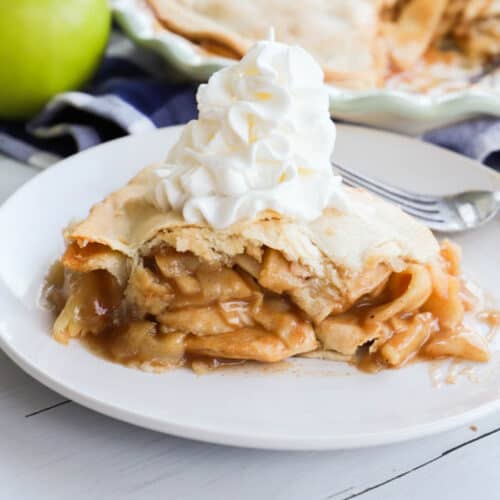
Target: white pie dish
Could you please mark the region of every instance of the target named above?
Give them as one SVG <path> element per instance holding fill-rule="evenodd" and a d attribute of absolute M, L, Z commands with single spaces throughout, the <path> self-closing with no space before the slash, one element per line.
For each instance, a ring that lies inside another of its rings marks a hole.
<path fill-rule="evenodd" d="M 200 377 L 185 369 L 154 375 L 116 365 L 94 356 L 74 341 L 66 348 L 49 337 L 50 315 L 38 305 L 39 290 L 48 266 L 61 253 L 63 246 L 61 230 L 71 218 L 84 216 L 91 204 L 121 185 L 145 164 L 163 158 L 181 129 L 177 127 L 129 137 L 108 143 L 70 158 L 40 174 L 14 194 L 0 209 L 0 232 L 5 235 L 0 251 L 0 347 L 25 370 L 47 386 L 88 407 L 119 419 L 163 432 L 218 443 L 261 448 L 288 449 L 329 449 L 367 446 L 405 440 L 445 430 L 466 423 L 500 407 L 500 354 L 493 343 L 493 360 L 476 371 L 481 382 L 473 382 L 460 375 L 456 384 L 434 387 L 428 364 L 422 363 L 376 375 L 366 375 L 345 364 L 314 360 L 296 360 L 286 369 L 224 371 Z M 438 148 L 396 135 L 355 127 L 339 126 L 335 160 L 368 171 L 376 163 L 379 167 L 376 174 L 409 188 L 440 192 L 470 188 L 500 188 L 500 176 L 476 163 Z M 486 227 L 456 239 L 464 247 L 466 271 L 500 300 L 500 271 L 495 264 L 500 240 L 499 221 L 495 220 Z M 447 366 L 444 362 L 433 375 L 446 374 Z M 440 177 L 435 176 L 435 165 L 440 165 Z M 399 167 L 405 161 L 405 172 Z"/>
<path fill-rule="evenodd" d="M 327 85 L 330 96 L 331 113 L 335 118 L 412 135 L 418 135 L 430 130 L 436 128 L 483 115 L 500 116 L 500 70 L 491 90 L 474 89 L 448 93 L 441 95 L 425 95 L 387 89 L 363 90 L 349 90 Z M 158 53 L 183 76 L 198 81 L 204 81 L 215 71 L 235 61 L 223 57 L 213 56 L 198 50 L 184 38 L 157 26 L 156 22 L 142 0 L 111 0 L 115 19 L 125 32 L 137 43 Z"/>

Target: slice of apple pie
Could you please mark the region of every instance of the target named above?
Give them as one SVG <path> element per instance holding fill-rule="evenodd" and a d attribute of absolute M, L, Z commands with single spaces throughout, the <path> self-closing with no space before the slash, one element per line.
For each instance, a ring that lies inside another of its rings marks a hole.
<path fill-rule="evenodd" d="M 431 357 L 453 356 L 478 361 L 488 360 L 488 349 L 481 336 L 463 328 L 463 317 L 470 304 L 462 289 L 459 250 L 447 241 L 440 247 L 430 231 L 396 208 L 362 191 L 345 188 L 331 170 L 329 158 L 334 145 L 335 129 L 328 112 L 328 100 L 320 67 L 303 49 L 270 41 L 257 43 L 239 63 L 217 73 L 198 90 L 199 119 L 188 124 L 164 163 L 143 169 L 130 183 L 93 207 L 87 219 L 65 231 L 67 246 L 59 267 L 53 268 L 49 296 L 59 313 L 52 329 L 55 339 L 66 344 L 71 338 L 85 338 L 105 356 L 125 364 L 154 370 L 183 365 L 201 359 L 213 363 L 231 360 L 279 361 L 295 355 L 348 360 L 372 369 L 401 366 L 416 355 Z"/>
<path fill-rule="evenodd" d="M 65 344 L 70 338 L 92 336 L 107 356 L 122 363 L 156 367 L 177 366 L 197 357 L 275 362 L 298 354 L 355 361 L 363 354 L 375 365 L 400 366 L 418 353 L 431 357 L 452 356 L 481 361 L 488 360 L 488 351 L 482 337 L 461 327 L 468 304 L 461 290 L 459 250 L 452 243 L 444 242 L 440 248 L 430 232 L 405 214 L 366 193 L 353 190 L 348 193 L 351 201 L 369 208 L 369 217 L 328 209 L 312 223 L 300 223 L 268 210 L 257 218 L 217 230 L 205 224 L 187 224 L 177 212 L 162 212 L 147 201 L 151 170 L 145 170 L 122 189 L 94 207 L 89 217 L 66 233 L 68 246 L 62 260 L 68 294 L 53 328 L 54 337 Z"/>

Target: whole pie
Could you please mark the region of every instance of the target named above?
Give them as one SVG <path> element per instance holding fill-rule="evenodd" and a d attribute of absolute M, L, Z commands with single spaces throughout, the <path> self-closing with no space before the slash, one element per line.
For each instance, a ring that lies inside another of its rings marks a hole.
<path fill-rule="evenodd" d="M 350 361 L 370 370 L 401 366 L 416 356 L 431 358 L 448 356 L 486 362 L 489 348 L 481 335 L 463 327 L 464 314 L 475 305 L 461 277 L 459 248 L 447 240 L 440 245 L 429 230 L 399 209 L 363 191 L 344 187 L 329 165 L 335 130 L 328 113 L 328 96 L 322 84 L 322 70 L 303 49 L 269 41 L 256 44 L 238 64 L 217 73 L 198 91 L 199 119 L 189 123 L 163 163 L 145 168 L 124 187 L 93 207 L 85 220 L 65 230 L 66 251 L 49 276 L 48 296 L 57 311 L 52 336 L 61 343 L 81 337 L 103 356 L 127 365 L 156 370 L 185 365 L 200 367 L 240 361 L 277 362 L 296 355 Z"/>
<path fill-rule="evenodd" d="M 352 89 L 365 89 L 385 87 L 423 92 L 460 90 L 469 87 L 490 85 L 490 79 L 483 80 L 481 76 L 495 65 L 500 54 L 500 0 L 313 0 L 297 2 L 284 0 L 147 0 L 154 14 L 163 27 L 186 38 L 205 51 L 237 59 L 243 56 L 252 44 L 265 36 L 270 25 L 275 27 L 278 39 L 290 44 L 297 43 L 307 49 L 322 66 L 327 81 L 337 86 Z"/>

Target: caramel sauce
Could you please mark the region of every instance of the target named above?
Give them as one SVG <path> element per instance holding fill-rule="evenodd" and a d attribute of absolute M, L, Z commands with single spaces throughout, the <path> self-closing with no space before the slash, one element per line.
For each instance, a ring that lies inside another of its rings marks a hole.
<path fill-rule="evenodd" d="M 86 335 L 80 338 L 80 343 L 95 355 L 103 359 L 114 362 L 119 362 L 115 358 L 111 353 L 110 347 L 112 342 L 111 337 L 112 339 L 111 331 L 110 330 L 103 332 L 97 336 L 95 335 Z"/>
<path fill-rule="evenodd" d="M 186 356 L 184 365 L 189 367 L 198 375 L 205 375 L 217 371 L 225 370 L 242 366 L 248 362 L 245 360 L 237 360 L 220 358 L 216 358 L 205 356 Z"/>
<path fill-rule="evenodd" d="M 153 358 L 144 358 L 137 350 L 126 357 L 116 355 L 115 343 L 117 334 L 111 330 L 109 330 L 97 336 L 92 335 L 88 335 L 80 339 L 81 343 L 85 347 L 93 354 L 108 361 L 134 368 L 142 369 L 148 371 L 160 373 L 174 368 L 185 367 L 189 367 L 192 371 L 198 375 L 204 375 L 212 372 L 243 365 L 248 361 L 242 360 L 227 359 L 204 356 L 186 355 L 182 347 L 182 354 L 178 359 L 171 362 Z"/>
<path fill-rule="evenodd" d="M 169 299 L 169 306 L 160 314 L 147 313 L 144 319 L 136 318 L 132 307 L 114 323 L 96 335 L 85 335 L 82 340 L 85 346 L 94 353 L 108 360 L 130 366 L 156 371 L 181 366 L 191 367 L 196 373 L 205 373 L 228 366 L 239 365 L 249 358 L 261 356 L 259 350 L 251 351 L 253 341 L 262 343 L 263 361 L 267 362 L 266 357 L 283 357 L 280 351 L 273 355 L 272 349 L 290 350 L 291 354 L 307 335 L 315 341 L 311 324 L 291 301 L 260 288 L 252 278 L 242 271 L 227 269 L 202 268 L 199 262 L 190 257 L 178 262 L 172 252 L 163 253 L 155 262 L 148 258 L 147 266 L 148 272 L 142 276 L 139 282 L 146 302 L 157 292 L 165 294 L 163 283 L 175 291 Z M 218 350 L 222 355 L 210 355 L 219 339 L 229 333 L 232 337 Z M 179 279 L 194 275 L 201 285 L 201 289 L 184 280 L 179 287 Z M 99 311 L 98 307 L 86 318 L 90 322 Z M 238 344 L 233 340 L 242 335 L 242 341 Z M 138 308 L 147 309 L 150 304 L 146 303 Z"/>
<path fill-rule="evenodd" d="M 382 358 L 378 355 L 369 353 L 367 349 L 361 349 L 361 351 L 353 360 L 352 364 L 364 373 L 373 374 L 380 372 L 382 370 L 387 368 L 387 367 Z"/>
<path fill-rule="evenodd" d="M 41 300 L 41 305 L 46 308 L 57 314 L 62 310 L 66 302 L 67 290 L 65 286 L 66 282 L 65 271 L 64 267 L 60 261 L 56 261 L 50 267 L 41 290 L 40 298 Z"/>
<path fill-rule="evenodd" d="M 486 324 L 490 327 L 493 328 L 500 327 L 500 310 L 487 310 L 478 314 L 478 319 Z"/>
<path fill-rule="evenodd" d="M 479 311 L 479 302 L 465 282 L 461 284 L 453 274 L 458 274 L 459 259 L 450 245 L 444 245 L 444 270 L 427 270 L 422 266 L 413 266 L 414 271 L 394 273 L 358 300 L 341 315 L 333 314 L 326 319 L 332 323 L 321 336 L 323 321 L 317 322 L 306 310 L 314 311 L 315 296 L 305 309 L 297 306 L 284 291 L 308 282 L 307 272 L 298 266 L 297 274 L 291 275 L 292 266 L 282 258 L 269 256 L 260 264 L 249 257 L 239 266 L 229 268 L 206 266 L 191 254 L 165 249 L 145 258 L 137 279 L 130 278 L 128 288 L 122 291 L 113 276 L 106 271 L 98 270 L 87 273 L 65 273 L 60 264 L 55 264 L 48 273 L 44 296 L 59 315 L 54 327 L 54 338 L 66 343 L 69 337 L 80 337 L 84 345 L 93 353 L 113 362 L 155 372 L 186 365 L 201 375 L 222 369 L 235 369 L 251 360 L 267 363 L 266 367 L 279 366 L 275 362 L 297 354 L 313 351 L 318 339 L 324 344 L 332 334 L 338 340 L 339 328 L 351 328 L 360 338 L 350 362 L 364 372 L 375 373 L 386 368 L 398 368 L 412 362 L 453 356 L 482 362 L 488 358 L 485 348 L 457 322 L 464 311 L 473 313 L 493 331 L 500 325 L 500 312 L 493 310 Z M 410 311 L 397 305 L 408 295 L 422 304 Z M 427 283 L 426 278 L 434 281 L 427 295 L 411 289 L 417 283 Z M 457 372 L 465 373 L 457 364 L 446 379 L 452 384 Z M 265 275 L 267 289 L 260 282 L 260 275 Z M 57 330 L 63 322 L 63 330 Z"/>

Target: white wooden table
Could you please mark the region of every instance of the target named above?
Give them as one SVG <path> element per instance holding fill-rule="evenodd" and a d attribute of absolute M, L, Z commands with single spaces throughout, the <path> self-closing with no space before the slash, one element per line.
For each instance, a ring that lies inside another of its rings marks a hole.
<path fill-rule="evenodd" d="M 403 444 L 360 450 L 333 452 L 272 452 L 223 447 L 184 440 L 141 429 L 95 413 L 63 398 L 32 379 L 0 352 L 0 500 L 63 499 L 81 500 L 162 498 L 169 499 L 293 500 L 298 499 L 315 500 L 360 498 L 364 499 L 481 499 L 500 498 L 500 413 L 449 433 Z M 0 202 L 37 172 L 0 156 Z"/>

